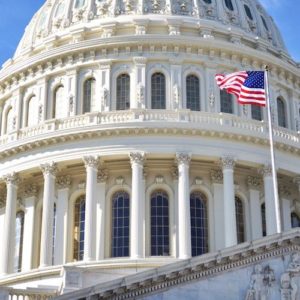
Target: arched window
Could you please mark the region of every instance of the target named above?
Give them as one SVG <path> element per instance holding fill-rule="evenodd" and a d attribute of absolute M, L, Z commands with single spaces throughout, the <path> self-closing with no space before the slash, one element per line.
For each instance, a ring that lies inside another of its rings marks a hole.
<path fill-rule="evenodd" d="M 232 11 L 234 10 L 234 8 L 231 0 L 225 0 L 225 4 L 228 9 Z"/>
<path fill-rule="evenodd" d="M 83 260 L 84 252 L 84 242 L 85 234 L 84 230 L 85 226 L 85 196 L 81 196 L 76 200 L 74 210 L 74 235 L 73 254 L 73 258 L 75 261 L 79 261 Z"/>
<path fill-rule="evenodd" d="M 53 233 L 52 238 L 52 265 L 56 264 L 55 263 L 55 248 L 56 232 L 56 224 L 57 216 L 56 209 L 56 205 L 54 202 L 53 215 L 53 230 L 52 235 Z"/>
<path fill-rule="evenodd" d="M 151 82 L 151 108 L 154 109 L 165 109 L 166 107 L 166 82 L 164 74 L 160 73 L 156 73 L 152 75 Z"/>
<path fill-rule="evenodd" d="M 125 191 L 121 191 L 114 194 L 112 200 L 112 250 L 111 257 L 125 257 L 129 256 L 129 240 L 130 234 L 129 236 L 130 218 L 130 201 L 128 193 L 124 192 Z"/>
<path fill-rule="evenodd" d="M 236 219 L 237 237 L 237 241 L 238 243 L 242 243 L 245 241 L 245 237 L 244 218 L 244 212 L 242 200 L 238 197 L 236 195 L 235 200 L 235 205 Z"/>
<path fill-rule="evenodd" d="M 260 121 L 262 120 L 262 110 L 260 106 L 256 105 L 251 105 L 251 111 L 252 119 Z"/>
<path fill-rule="evenodd" d="M 12 107 L 10 108 L 9 109 L 6 114 L 6 123 L 5 130 L 6 128 L 5 133 L 7 134 L 11 133 L 14 129 L 15 128 L 14 121 L 13 111 Z"/>
<path fill-rule="evenodd" d="M 244 8 L 247 16 L 250 20 L 253 20 L 253 17 L 250 9 L 248 5 L 244 4 Z"/>
<path fill-rule="evenodd" d="M 225 90 L 221 90 L 220 93 L 220 100 L 221 112 L 226 113 L 234 114 L 233 113 L 233 106 L 232 95 L 227 93 Z"/>
<path fill-rule="evenodd" d="M 186 77 L 186 94 L 187 108 L 192 110 L 193 111 L 200 111 L 200 88 L 199 79 L 197 76 L 193 75 L 190 75 Z"/>
<path fill-rule="evenodd" d="M 117 81 L 116 102 L 116 109 L 119 110 L 126 110 L 130 108 L 130 76 L 127 74 L 122 74 L 117 77 Z"/>
<path fill-rule="evenodd" d="M 36 96 L 32 96 L 28 101 L 27 106 L 27 115 L 26 126 L 28 126 L 28 127 L 36 125 L 38 122 L 38 105 Z"/>
<path fill-rule="evenodd" d="M 25 212 L 21 211 L 16 214 L 15 234 L 15 241 L 14 260 L 14 272 L 19 272 L 21 271 L 22 263 L 23 240 L 24 226 L 24 213 Z"/>
<path fill-rule="evenodd" d="M 84 83 L 83 90 L 83 113 L 85 113 L 90 112 L 95 110 L 95 100 L 96 96 L 95 94 L 96 86 L 96 82 L 94 78 L 89 78 L 91 79 L 87 79 Z"/>
<path fill-rule="evenodd" d="M 169 254 L 169 201 L 167 193 L 163 191 L 155 191 L 151 196 L 151 256 L 168 256 Z"/>
<path fill-rule="evenodd" d="M 294 212 L 292 212 L 291 215 L 291 224 L 292 228 L 300 227 L 300 219 L 298 215 Z"/>
<path fill-rule="evenodd" d="M 53 97 L 53 107 L 52 118 L 60 119 L 68 116 L 68 102 L 64 92 L 64 87 L 62 84 L 55 89 Z"/>
<path fill-rule="evenodd" d="M 267 32 L 268 30 L 269 32 L 269 29 L 265 19 L 263 16 L 261 16 L 262 22 Z"/>
<path fill-rule="evenodd" d="M 282 127 L 287 127 L 286 116 L 286 112 L 284 100 L 279 97 L 277 99 L 277 104 L 278 120 L 278 125 Z"/>
<path fill-rule="evenodd" d="M 266 236 L 267 235 L 266 224 L 266 214 L 265 203 L 261 204 L 261 209 L 262 225 L 262 236 Z"/>
<path fill-rule="evenodd" d="M 208 252 L 208 225 L 207 206 L 207 202 L 206 198 L 202 193 L 198 192 L 193 192 L 190 197 L 190 205 L 191 227 L 191 236 L 192 256 L 196 256 L 201 255 Z"/>

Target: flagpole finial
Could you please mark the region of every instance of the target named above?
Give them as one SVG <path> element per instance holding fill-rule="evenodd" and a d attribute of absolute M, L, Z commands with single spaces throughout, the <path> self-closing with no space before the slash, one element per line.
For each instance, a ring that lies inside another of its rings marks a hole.
<path fill-rule="evenodd" d="M 267 65 L 264 66 L 266 72 L 270 71 L 269 70 L 269 66 Z"/>

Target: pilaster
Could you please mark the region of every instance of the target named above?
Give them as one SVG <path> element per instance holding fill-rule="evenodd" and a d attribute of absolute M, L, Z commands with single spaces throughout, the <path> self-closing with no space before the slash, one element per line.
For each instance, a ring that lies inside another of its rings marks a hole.
<path fill-rule="evenodd" d="M 130 89 L 133 91 L 130 93 L 136 93 L 130 96 L 132 100 L 130 104 L 131 108 L 136 108 L 145 109 L 147 101 L 146 100 L 146 91 L 145 93 L 146 85 L 146 67 L 147 59 L 144 57 L 134 57 L 133 60 L 135 64 L 135 77 L 134 88 Z"/>

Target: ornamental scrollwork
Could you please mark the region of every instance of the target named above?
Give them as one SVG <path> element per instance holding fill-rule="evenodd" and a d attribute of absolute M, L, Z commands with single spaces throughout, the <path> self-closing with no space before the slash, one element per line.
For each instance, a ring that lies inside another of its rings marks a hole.
<path fill-rule="evenodd" d="M 268 177 L 272 176 L 272 167 L 269 163 L 268 165 L 264 165 L 263 168 L 262 167 L 259 171 L 260 175 L 261 173 L 264 177 Z"/>
<path fill-rule="evenodd" d="M 231 156 L 225 156 L 221 158 L 221 164 L 223 169 L 233 169 L 235 165 L 235 159 Z"/>
<path fill-rule="evenodd" d="M 131 152 L 129 155 L 131 163 L 132 164 L 138 164 L 143 165 L 143 164 L 145 160 L 145 154 L 142 152 Z"/>
<path fill-rule="evenodd" d="M 189 165 L 191 160 L 191 155 L 187 153 L 182 152 L 180 153 L 176 153 L 176 161 L 178 165 L 184 164 L 185 165 Z"/>
<path fill-rule="evenodd" d="M 58 189 L 64 189 L 70 187 L 71 183 L 71 178 L 68 174 L 67 176 L 63 176 L 57 177 L 56 182 Z"/>
<path fill-rule="evenodd" d="M 8 174 L 3 177 L 3 179 L 6 183 L 8 185 L 10 184 L 16 186 L 20 183 L 20 179 L 17 173 L 15 172 Z"/>
<path fill-rule="evenodd" d="M 261 186 L 261 179 L 259 177 L 249 176 L 247 178 L 247 184 L 249 188 L 259 189 Z"/>
<path fill-rule="evenodd" d="M 90 167 L 96 169 L 98 168 L 99 162 L 99 157 L 95 156 L 84 156 L 83 159 L 84 163 L 86 168 Z"/>
<path fill-rule="evenodd" d="M 223 174 L 221 170 L 212 170 L 210 176 L 211 174 L 211 181 L 215 183 L 223 183 Z"/>
<path fill-rule="evenodd" d="M 41 164 L 41 166 L 40 167 L 42 171 L 44 176 L 49 175 L 56 176 L 58 170 L 57 163 L 53 162 L 49 163 Z"/>
<path fill-rule="evenodd" d="M 38 190 L 38 188 L 36 184 L 34 183 L 30 184 L 29 184 L 25 186 L 24 195 L 26 198 L 33 197 L 37 196 Z"/>
<path fill-rule="evenodd" d="M 99 183 L 103 183 L 107 181 L 108 177 L 108 170 L 104 168 L 102 168 L 98 170 L 97 180 Z"/>

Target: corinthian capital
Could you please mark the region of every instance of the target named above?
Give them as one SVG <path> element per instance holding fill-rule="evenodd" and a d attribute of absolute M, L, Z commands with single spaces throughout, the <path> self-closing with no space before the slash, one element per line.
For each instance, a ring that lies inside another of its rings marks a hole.
<path fill-rule="evenodd" d="M 211 179 L 213 183 L 223 183 L 223 174 L 221 170 L 212 170 L 210 176 L 211 174 Z"/>
<path fill-rule="evenodd" d="M 137 164 L 143 165 L 145 160 L 145 153 L 141 152 L 131 152 L 129 155 L 131 163 L 132 164 L 136 163 Z"/>
<path fill-rule="evenodd" d="M 36 196 L 38 191 L 37 185 L 34 183 L 32 184 L 30 184 L 26 185 L 24 192 L 24 194 L 26 198 Z"/>
<path fill-rule="evenodd" d="M 99 164 L 99 157 L 95 156 L 84 156 L 83 159 L 86 169 L 88 167 L 93 167 L 91 168 L 97 169 Z"/>
<path fill-rule="evenodd" d="M 181 152 L 180 153 L 176 153 L 176 161 L 178 165 L 185 164 L 185 165 L 189 165 L 191 160 L 191 155 L 187 153 Z"/>
<path fill-rule="evenodd" d="M 261 186 L 261 179 L 259 177 L 249 176 L 247 178 L 247 184 L 249 188 L 255 189 L 255 190 L 260 188 Z"/>
<path fill-rule="evenodd" d="M 13 173 L 8 174 L 3 177 L 3 178 L 7 185 L 9 184 L 17 186 L 19 184 L 20 180 L 20 179 L 17 173 L 13 172 Z"/>
<path fill-rule="evenodd" d="M 44 176 L 47 175 L 49 175 L 56 176 L 57 170 L 58 172 L 57 164 L 55 162 L 51 162 L 51 163 L 40 164 L 42 165 L 40 167 L 42 171 Z"/>
<path fill-rule="evenodd" d="M 264 165 L 264 167 L 259 170 L 259 173 L 265 177 L 269 177 L 272 176 L 272 166 L 270 165 Z"/>
<path fill-rule="evenodd" d="M 98 174 L 97 179 L 99 183 L 103 183 L 107 181 L 108 175 L 108 170 L 104 168 L 98 170 Z"/>
<path fill-rule="evenodd" d="M 58 189 L 64 189 L 70 187 L 71 183 L 71 178 L 68 174 L 67 176 L 61 176 L 56 179 L 56 182 Z"/>
<path fill-rule="evenodd" d="M 223 169 L 233 169 L 235 165 L 235 159 L 231 156 L 225 156 L 221 158 L 221 164 Z"/>

